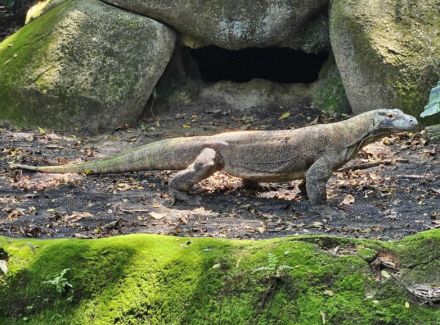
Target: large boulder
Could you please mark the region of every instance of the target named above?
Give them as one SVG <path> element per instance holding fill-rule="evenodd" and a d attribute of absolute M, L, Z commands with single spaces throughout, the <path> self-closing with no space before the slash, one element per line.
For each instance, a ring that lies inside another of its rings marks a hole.
<path fill-rule="evenodd" d="M 378 108 L 398 107 L 411 114 L 419 116 L 428 99 L 430 89 L 440 79 L 440 5 L 438 0 L 333 0 L 330 15 L 330 35 L 332 47 L 348 98 L 354 112 L 359 113 Z"/>
<path fill-rule="evenodd" d="M 0 120 L 12 121 L 17 126 L 46 126 L 52 129 L 74 131 L 85 131 L 93 133 L 109 130 L 122 124 L 131 123 L 138 119 L 157 81 L 162 74 L 174 50 L 175 34 L 170 28 L 152 19 L 121 10 L 97 0 L 66 0 L 48 11 L 5 40 L 0 45 Z"/>
<path fill-rule="evenodd" d="M 260 47 L 276 45 L 291 38 L 300 31 L 304 24 L 312 17 L 325 9 L 329 1 L 325 0 L 246 0 L 239 1 L 233 0 L 210 1 L 188 0 L 103 0 L 107 3 L 165 22 L 182 33 L 196 38 L 202 44 L 209 45 L 213 44 L 228 49 L 239 49 L 256 46 Z"/>
<path fill-rule="evenodd" d="M 324 112 L 330 113 L 349 114 L 351 113 L 351 108 L 345 92 L 344 86 L 333 56 L 331 55 L 320 71 L 319 78 L 313 85 L 312 98 L 311 102 L 312 106 Z"/>

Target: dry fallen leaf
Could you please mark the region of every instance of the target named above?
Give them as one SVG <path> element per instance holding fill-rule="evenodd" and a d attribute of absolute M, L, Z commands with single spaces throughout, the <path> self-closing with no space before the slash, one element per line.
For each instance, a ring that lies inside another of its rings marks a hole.
<path fill-rule="evenodd" d="M 12 204 L 18 203 L 17 199 L 13 197 L 0 197 L 0 203 L 1 205 Z M 440 194 L 440 189 L 439 192 Z"/>
<path fill-rule="evenodd" d="M 313 222 L 311 226 L 315 228 L 321 228 L 323 227 L 323 223 L 318 221 L 314 221 L 316 222 Z"/>
<path fill-rule="evenodd" d="M 347 205 L 351 204 L 355 202 L 355 198 L 350 194 L 347 194 L 344 198 L 342 202 L 340 203 L 346 205 Z"/>
<path fill-rule="evenodd" d="M 382 270 L 381 273 L 381 275 L 385 278 L 390 278 L 391 276 L 386 270 Z"/>
<path fill-rule="evenodd" d="M 262 227 L 257 227 L 258 232 L 261 234 L 265 233 L 267 229 L 266 228 L 265 226 L 260 226 Z"/>
<path fill-rule="evenodd" d="M 13 184 L 13 186 L 19 188 L 29 190 L 34 190 L 43 191 L 49 189 L 58 187 L 65 184 L 77 184 L 82 177 L 81 175 L 73 173 L 63 174 L 50 174 L 38 173 L 31 176 L 25 176 L 21 177 L 19 181 Z"/>
<path fill-rule="evenodd" d="M 284 112 L 279 118 L 279 120 L 283 120 L 289 118 L 290 116 L 290 112 Z"/>
<path fill-rule="evenodd" d="M 46 134 L 46 130 L 44 128 L 38 127 L 39 134 L 42 136 L 44 136 Z"/>
<path fill-rule="evenodd" d="M 326 314 L 322 311 L 320 312 L 322 323 L 324 325 L 326 325 Z"/>
<path fill-rule="evenodd" d="M 7 220 L 11 221 L 15 220 L 20 217 L 24 215 L 25 213 L 25 209 L 19 208 L 18 208 L 10 211 L 7 216 Z"/>
<path fill-rule="evenodd" d="M 334 292 L 331 290 L 326 290 L 325 289 L 324 294 L 331 297 L 334 296 Z"/>
<path fill-rule="evenodd" d="M 88 239 L 91 237 L 80 233 L 76 233 L 72 235 L 74 236 L 73 237 L 77 239 Z"/>
<path fill-rule="evenodd" d="M 0 260 L 0 270 L 5 274 L 7 274 L 8 270 L 7 261 L 4 260 Z"/>
<path fill-rule="evenodd" d="M 64 222 L 70 223 L 74 223 L 86 218 L 94 217 L 92 216 L 94 215 L 88 212 L 78 212 L 74 211 L 71 215 L 66 216 L 63 218 Z"/>
<path fill-rule="evenodd" d="M 164 218 L 165 216 L 165 214 L 154 212 L 150 212 L 149 215 L 156 220 L 159 220 Z"/>

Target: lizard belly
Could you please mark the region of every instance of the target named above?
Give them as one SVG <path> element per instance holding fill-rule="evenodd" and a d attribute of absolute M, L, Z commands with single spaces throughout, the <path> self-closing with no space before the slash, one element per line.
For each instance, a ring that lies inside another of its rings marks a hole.
<path fill-rule="evenodd" d="M 244 179 L 262 182 L 285 182 L 293 180 L 304 179 L 305 177 L 305 172 L 298 171 L 282 172 L 275 172 L 259 171 L 237 168 L 229 168 L 225 166 L 224 171 L 233 176 L 239 177 Z"/>
<path fill-rule="evenodd" d="M 308 168 L 315 159 L 315 157 L 301 151 L 304 150 L 300 143 L 293 143 L 287 136 L 282 138 L 264 142 L 255 140 L 244 143 L 232 144 L 222 149 L 220 153 L 223 159 L 223 169 L 231 175 L 250 180 L 266 182 L 281 182 L 299 179 L 303 179 Z"/>

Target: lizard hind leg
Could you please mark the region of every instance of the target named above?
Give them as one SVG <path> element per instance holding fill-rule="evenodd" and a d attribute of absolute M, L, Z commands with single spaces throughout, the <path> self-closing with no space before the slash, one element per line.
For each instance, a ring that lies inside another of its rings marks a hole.
<path fill-rule="evenodd" d="M 222 168 L 221 159 L 217 152 L 213 149 L 205 147 L 197 157 L 194 162 L 185 169 L 177 173 L 169 182 L 169 193 L 174 198 L 183 201 L 189 205 L 196 205 L 200 204 L 199 199 L 192 197 L 188 194 L 193 185 L 211 176 L 213 173 Z"/>

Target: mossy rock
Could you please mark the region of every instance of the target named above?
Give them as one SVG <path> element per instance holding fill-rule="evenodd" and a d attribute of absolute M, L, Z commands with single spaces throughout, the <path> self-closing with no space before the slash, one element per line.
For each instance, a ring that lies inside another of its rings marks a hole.
<path fill-rule="evenodd" d="M 312 100 L 312 105 L 324 112 L 328 113 L 351 114 L 351 108 L 337 67 L 335 61 L 334 56 L 331 55 L 324 65 L 320 73 L 318 80 L 314 85 Z"/>
<path fill-rule="evenodd" d="M 207 45 L 214 45 L 231 50 L 249 47 L 266 47 L 276 45 L 296 35 L 303 33 L 303 27 L 311 20 L 321 12 L 325 10 L 328 4 L 328 0 L 304 0 L 300 1 L 280 0 L 244 0 L 240 1 L 232 0 L 205 1 L 191 0 L 142 0 L 138 1 L 126 0 L 103 0 L 108 3 L 166 23 L 176 29 L 181 35 L 190 35 L 184 39 L 187 45 L 194 44 L 194 46 Z"/>
<path fill-rule="evenodd" d="M 412 115 L 418 117 L 427 103 L 430 90 L 440 78 L 440 18 L 437 0 L 388 0 L 380 1 L 334 0 L 331 5 L 330 18 L 330 37 L 337 64 L 352 108 L 355 113 L 359 113 L 378 108 L 400 108 Z"/>
<path fill-rule="evenodd" d="M 157 81 L 163 72 L 174 50 L 175 34 L 171 29 L 154 20 L 118 9 L 97 0 L 68 0 L 57 1 L 58 5 L 53 7 L 11 36 L 0 43 L 0 120 L 9 121 L 18 126 L 40 126 L 63 131 L 82 131 L 94 133 L 113 129 L 121 125 L 134 123 L 139 117 Z"/>
<path fill-rule="evenodd" d="M 391 277 L 377 280 L 369 264 L 379 252 L 386 251 L 400 259 L 401 273 L 412 272 L 405 281 L 414 281 L 438 287 L 438 277 L 429 276 L 433 267 L 438 268 L 438 253 L 440 249 L 440 229 L 409 237 L 397 242 L 385 242 L 321 236 L 308 236 L 256 241 L 172 237 L 153 235 L 132 235 L 94 240 L 61 239 L 53 240 L 16 239 L 0 237 L 0 246 L 7 255 L 8 273 L 0 276 L 0 324 L 7 324 L 282 324 L 323 324 L 367 324 L 436 324 L 440 319 L 440 309 L 422 305 L 413 299 L 404 288 Z M 339 254 L 334 255 L 337 246 Z M 414 270 L 420 271 L 415 277 Z"/>
<path fill-rule="evenodd" d="M 290 39 L 285 40 L 277 46 L 284 47 L 289 47 L 295 49 L 302 50 L 307 53 L 312 53 L 317 54 L 322 51 L 330 51 L 329 25 L 328 17 L 324 14 L 320 14 L 315 18 L 306 23 L 298 32 L 291 35 Z"/>

